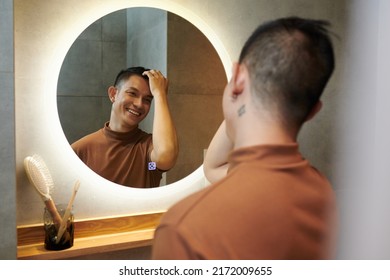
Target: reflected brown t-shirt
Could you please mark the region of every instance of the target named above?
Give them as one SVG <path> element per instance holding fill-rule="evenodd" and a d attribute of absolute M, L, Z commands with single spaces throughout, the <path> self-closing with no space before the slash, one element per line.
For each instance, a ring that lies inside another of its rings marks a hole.
<path fill-rule="evenodd" d="M 282 145 L 265 145 L 236 149 L 229 157 L 230 168 L 226 177 L 205 189 L 186 198 L 174 206 L 163 216 L 155 234 L 152 255 L 152 259 L 322 259 L 331 258 L 336 233 L 335 222 L 336 213 L 334 193 L 327 179 L 308 163 L 300 154 L 296 143 Z"/>
<path fill-rule="evenodd" d="M 82 161 L 95 172 L 101 176 L 115 183 L 126 186 L 140 188 L 158 187 L 162 176 L 162 171 L 157 169 L 155 163 L 150 161 L 150 154 L 152 147 L 152 135 L 145 132 L 138 128 L 132 131 L 124 133 L 112 131 L 109 127 L 107 122 L 103 128 L 78 140 L 72 144 L 72 148 Z"/>

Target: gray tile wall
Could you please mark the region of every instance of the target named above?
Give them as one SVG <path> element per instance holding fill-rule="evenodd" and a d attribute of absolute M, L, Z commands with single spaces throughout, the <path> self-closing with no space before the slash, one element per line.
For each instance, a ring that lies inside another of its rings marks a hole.
<path fill-rule="evenodd" d="M 114 81 L 115 77 L 120 70 L 126 67 L 126 11 L 122 10 L 103 17 L 92 24 L 77 38 L 68 52 L 61 68 L 57 90 L 57 104 L 62 127 L 69 142 L 71 143 L 86 135 L 103 127 L 104 123 L 109 120 L 110 115 L 111 105 L 107 96 L 107 89 Z"/>
<path fill-rule="evenodd" d="M 13 0 L 0 0 L 0 118 L 1 122 L 0 129 L 0 226 L 0 259 L 16 259 L 16 246 L 17 242 L 16 231 L 16 196 L 15 192 L 16 186 L 15 155 L 15 136 L 14 97 L 14 82 L 13 43 Z"/>
<path fill-rule="evenodd" d="M 168 18 L 168 75 L 170 83 L 169 102 L 178 133 L 180 151 L 176 165 L 167 174 L 167 183 L 171 183 L 181 179 L 190 174 L 203 163 L 203 153 L 208 147 L 215 132 L 223 120 L 222 107 L 222 94 L 227 81 L 225 71 L 216 50 L 202 32 L 186 20 L 170 12 Z"/>

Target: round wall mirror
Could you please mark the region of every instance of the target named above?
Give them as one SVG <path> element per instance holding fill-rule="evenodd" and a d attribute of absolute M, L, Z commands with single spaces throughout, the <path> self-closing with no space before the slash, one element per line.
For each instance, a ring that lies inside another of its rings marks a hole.
<path fill-rule="evenodd" d="M 111 104 L 107 95 L 107 88 L 113 84 L 115 77 L 120 70 L 132 66 L 143 66 L 147 68 L 158 69 L 169 79 L 169 105 L 177 131 L 180 149 L 176 165 L 164 175 L 160 185 L 171 184 L 189 175 L 202 164 L 204 152 L 223 118 L 221 105 L 222 93 L 227 81 L 224 66 L 217 52 L 205 35 L 187 20 L 171 12 L 155 8 L 136 7 L 116 11 L 100 18 L 83 31 L 73 43 L 64 60 L 61 68 L 57 86 L 57 107 L 62 128 L 69 144 L 92 132 L 101 129 L 110 117 Z M 140 124 L 140 128 L 147 132 L 152 132 L 153 107 L 147 118 Z"/>

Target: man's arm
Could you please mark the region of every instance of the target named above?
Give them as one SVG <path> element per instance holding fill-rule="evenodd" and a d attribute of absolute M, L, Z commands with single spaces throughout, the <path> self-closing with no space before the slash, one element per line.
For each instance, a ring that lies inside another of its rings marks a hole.
<path fill-rule="evenodd" d="M 153 126 L 153 148 L 150 156 L 152 161 L 156 162 L 157 168 L 161 170 L 168 170 L 175 165 L 178 154 L 178 142 L 175 127 L 170 112 L 167 99 L 168 81 L 159 71 L 151 70 L 143 73 L 149 77 L 149 83 L 151 92 L 154 98 L 155 106 Z"/>
<path fill-rule="evenodd" d="M 228 164 L 228 156 L 233 148 L 233 144 L 227 136 L 226 131 L 225 120 L 220 126 L 213 138 L 206 153 L 203 165 L 205 175 L 208 181 L 212 183 L 217 181 L 221 179 L 226 176 L 229 165 Z"/>

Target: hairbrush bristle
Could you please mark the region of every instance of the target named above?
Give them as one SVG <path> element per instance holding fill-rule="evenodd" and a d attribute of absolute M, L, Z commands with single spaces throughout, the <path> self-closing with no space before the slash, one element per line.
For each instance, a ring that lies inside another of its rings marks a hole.
<path fill-rule="evenodd" d="M 44 200 L 48 200 L 51 199 L 50 190 L 54 187 L 54 183 L 51 175 L 45 163 L 42 158 L 38 155 L 32 155 L 34 156 L 29 156 L 24 159 L 24 166 L 29 179 Z"/>

